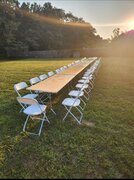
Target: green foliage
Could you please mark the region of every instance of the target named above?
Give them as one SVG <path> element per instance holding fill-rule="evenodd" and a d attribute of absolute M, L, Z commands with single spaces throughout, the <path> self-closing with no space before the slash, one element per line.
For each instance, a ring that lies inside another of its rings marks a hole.
<path fill-rule="evenodd" d="M 23 81 L 29 82 L 28 80 L 32 77 L 38 76 L 49 71 L 54 70 L 64 65 L 71 63 L 73 59 L 66 59 L 62 60 L 58 59 L 35 59 L 7 61 L 0 62 L 1 89 L 0 96 L 0 125 L 1 129 L 0 134 L 0 151 L 1 173 L 0 178 L 23 178 L 27 179 L 38 178 L 85 178 L 83 179 L 104 178 L 134 178 L 134 156 L 133 152 L 134 144 L 133 140 L 134 138 L 133 128 L 134 122 L 134 101 L 133 96 L 134 88 L 133 84 L 134 74 L 134 63 L 133 58 L 103 58 L 101 66 L 95 81 L 95 86 L 91 98 L 88 102 L 84 112 L 83 124 L 79 126 L 73 119 L 68 117 L 64 123 L 62 120 L 65 114 L 65 110 L 61 104 L 63 98 L 68 97 L 68 88 L 63 89 L 55 98 L 53 108 L 57 111 L 57 116 L 54 116 L 48 109 L 47 114 L 50 120 L 50 124 L 44 123 L 43 129 L 40 137 L 32 136 L 21 132 L 26 116 L 21 113 L 19 113 L 20 107 L 16 100 L 16 94 L 13 89 L 13 84 Z"/>
<path fill-rule="evenodd" d="M 0 43 L 1 41 L 0 48 L 0 53 L 4 54 L 9 56 L 9 50 L 11 51 L 16 48 L 16 52 L 20 53 L 21 49 L 34 50 L 47 50 L 54 49 L 52 50 L 61 49 L 74 49 L 88 47 L 94 47 L 102 45 L 103 39 L 95 35 L 96 31 L 90 23 L 86 23 L 83 18 L 79 18 L 73 15 L 71 12 L 67 13 L 63 10 L 52 6 L 49 2 L 41 6 L 36 3 L 31 4 L 23 2 L 20 7 L 17 0 L 9 0 L 7 1 L 2 1 L 0 4 Z M 85 27 L 81 26 L 85 24 Z M 21 45 L 22 43 L 22 47 L 17 44 Z M 79 27 L 78 25 L 79 22 Z"/>
<path fill-rule="evenodd" d="M 15 20 L 15 13 L 13 9 L 8 6 L 3 6 L 0 2 L 0 43 L 1 41 L 0 46 L 0 52 L 1 50 L 4 54 L 6 53 L 6 49 L 10 46 L 11 46 L 16 43 L 16 39 L 14 35 L 17 31 L 19 24 L 20 23 Z"/>

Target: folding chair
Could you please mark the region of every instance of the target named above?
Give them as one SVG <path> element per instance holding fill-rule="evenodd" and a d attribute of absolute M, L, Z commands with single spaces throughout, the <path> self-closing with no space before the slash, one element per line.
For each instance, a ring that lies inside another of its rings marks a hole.
<path fill-rule="evenodd" d="M 67 69 L 67 66 L 63 66 L 64 70 Z"/>
<path fill-rule="evenodd" d="M 28 122 L 28 121 L 31 117 L 32 120 L 38 120 L 42 121 L 40 127 L 39 132 L 37 133 L 28 132 L 27 130 L 27 132 L 34 135 L 38 135 L 40 136 L 42 129 L 44 121 L 48 121 L 46 122 L 50 123 L 46 115 L 46 110 L 47 106 L 45 105 L 39 104 L 37 100 L 33 99 L 18 97 L 17 98 L 18 102 L 22 104 L 25 104 L 30 105 L 26 108 L 25 108 L 23 112 L 27 115 L 27 117 L 23 127 L 23 131 L 25 132 L 26 130 L 26 126 Z M 43 115 L 43 117 L 41 118 L 35 116 L 40 116 L 38 115 Z"/>
<path fill-rule="evenodd" d="M 45 93 L 43 91 L 36 90 L 35 93 L 37 93 L 39 95 L 40 93 L 42 93 L 42 95 L 41 94 L 39 98 L 43 104 L 48 99 L 48 94 Z M 32 78 L 29 80 L 31 85 L 33 85 L 40 82 L 41 81 L 41 79 L 39 79 L 39 77 L 34 77 L 34 78 Z M 45 97 L 45 98 L 44 97 L 45 95 L 47 95 L 47 97 Z M 43 98 L 44 98 L 44 99 Z"/>
<path fill-rule="evenodd" d="M 66 65 L 69 67 L 67 68 L 71 67 L 71 64 Z"/>
<path fill-rule="evenodd" d="M 89 94 L 91 93 L 91 89 L 89 85 L 85 83 L 86 84 L 78 83 L 77 83 L 75 87 L 79 90 L 81 90 L 82 89 L 85 93 L 86 95 L 85 96 L 86 100 L 89 100 L 89 96 L 90 98 Z M 89 90 L 86 90 L 87 89 Z"/>
<path fill-rule="evenodd" d="M 73 98 L 74 98 L 78 97 L 81 101 L 83 105 L 83 107 L 81 104 L 81 108 L 83 111 L 86 105 L 85 101 L 81 98 L 84 97 L 85 97 L 83 89 L 79 90 L 72 90 L 67 94 L 70 96 Z M 85 99 L 87 100 L 86 97 Z"/>
<path fill-rule="evenodd" d="M 39 77 L 41 81 L 42 81 L 48 78 L 49 77 L 45 74 L 41 75 Z"/>
<path fill-rule="evenodd" d="M 50 77 L 54 75 L 55 73 L 53 71 L 49 71 L 51 72 L 48 72 L 48 76 Z"/>
<path fill-rule="evenodd" d="M 33 85 L 41 81 L 38 77 L 33 77 L 35 78 L 32 78 L 29 80 L 31 85 Z"/>
<path fill-rule="evenodd" d="M 66 115 L 64 116 L 63 121 L 64 121 L 69 114 L 76 120 L 78 124 L 81 124 L 81 121 L 83 117 L 83 115 L 80 105 L 81 102 L 79 98 L 78 100 L 78 97 L 74 98 L 66 98 L 62 101 L 62 105 L 64 105 L 64 106 L 67 111 Z M 76 117 L 72 111 L 71 113 L 72 108 L 76 108 L 74 109 L 77 110 L 78 113 L 79 111 L 80 117 Z"/>
<path fill-rule="evenodd" d="M 60 69 L 56 69 L 55 71 L 57 74 L 61 72 L 61 70 Z"/>
<path fill-rule="evenodd" d="M 61 67 L 60 70 L 63 71 L 66 69 L 63 67 Z"/>
<path fill-rule="evenodd" d="M 87 84 L 85 83 L 89 84 L 89 85 L 91 88 L 92 90 L 94 86 L 93 85 L 94 82 L 93 79 L 92 75 L 91 75 L 88 77 L 83 76 L 82 79 L 81 78 L 78 82 L 83 84 Z"/>
<path fill-rule="evenodd" d="M 22 82 L 18 83 L 14 85 L 14 89 L 17 94 L 19 97 L 28 98 L 32 99 L 37 98 L 38 94 L 35 94 L 30 91 L 30 93 L 22 96 L 20 93 L 20 90 L 23 90 L 27 88 L 28 86 L 25 82 Z M 23 104 L 23 106 L 20 102 L 19 104 L 21 105 L 22 109 L 21 108 L 20 112 L 24 109 L 26 109 L 24 108 L 28 106 Z"/>

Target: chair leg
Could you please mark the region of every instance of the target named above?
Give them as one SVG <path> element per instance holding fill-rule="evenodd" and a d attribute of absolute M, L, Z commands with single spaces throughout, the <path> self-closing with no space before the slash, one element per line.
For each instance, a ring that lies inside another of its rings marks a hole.
<path fill-rule="evenodd" d="M 84 107 L 80 106 L 83 111 L 86 105 L 85 101 L 81 98 L 83 97 L 79 97 L 79 98 L 81 101 L 83 105 L 83 106 Z M 76 96 L 71 96 L 72 98 L 76 98 Z"/>
<path fill-rule="evenodd" d="M 41 123 L 41 124 L 38 135 L 40 136 L 42 129 L 44 121 L 43 119 Z"/>
<path fill-rule="evenodd" d="M 54 115 L 55 114 L 56 116 L 56 112 L 53 110 L 52 106 L 51 95 L 52 94 L 49 94 L 50 106 L 50 108 Z"/>
<path fill-rule="evenodd" d="M 94 86 L 93 85 L 92 81 L 90 79 L 89 83 L 89 87 L 90 86 L 92 90 Z"/>
<path fill-rule="evenodd" d="M 82 109 L 83 111 L 86 105 L 85 101 L 81 98 L 83 97 L 80 97 L 81 102 L 83 103 L 83 107 Z"/>
<path fill-rule="evenodd" d="M 23 131 L 25 131 L 26 126 L 30 116 L 27 116 L 26 120 L 23 127 Z"/>
<path fill-rule="evenodd" d="M 19 110 L 20 114 L 23 110 L 26 110 L 24 109 L 28 106 L 27 105 L 19 103 L 21 106 L 22 107 L 20 111 Z"/>
<path fill-rule="evenodd" d="M 87 89 L 82 90 L 84 91 L 86 95 L 83 96 L 88 100 L 89 100 L 89 93 L 85 90 Z"/>
<path fill-rule="evenodd" d="M 83 117 L 83 114 L 78 107 L 74 107 L 80 112 L 81 116 L 80 117 L 79 124 L 80 124 Z"/>
<path fill-rule="evenodd" d="M 54 114 L 56 115 L 56 113 L 53 109 L 52 107 L 51 110 L 53 113 Z"/>
<path fill-rule="evenodd" d="M 64 121 L 69 113 L 70 113 L 70 109 L 69 111 L 68 109 L 64 104 L 65 109 L 68 111 L 64 117 L 63 120 Z"/>
<path fill-rule="evenodd" d="M 45 112 L 44 114 L 43 119 L 49 123 L 50 125 L 50 122 L 47 117 Z"/>
<path fill-rule="evenodd" d="M 47 117 L 45 113 L 43 114 L 43 118 L 34 118 L 42 121 L 40 126 L 39 133 L 33 133 L 25 130 L 26 128 L 27 122 L 28 124 L 29 117 L 33 120 L 33 118 L 31 116 L 27 116 L 26 120 L 24 124 L 23 129 L 24 132 L 28 132 L 29 134 L 38 135 L 40 136 L 42 129 L 44 121 L 47 121 L 49 124 L 50 122 Z"/>
<path fill-rule="evenodd" d="M 67 111 L 68 111 L 65 116 L 64 115 L 63 122 L 65 120 L 68 114 L 71 114 L 78 123 L 79 124 L 81 124 L 81 119 L 82 121 L 83 114 L 78 107 L 75 107 L 80 114 L 81 114 L 80 119 L 77 118 L 71 111 L 72 108 L 69 109 L 64 105 Z"/>

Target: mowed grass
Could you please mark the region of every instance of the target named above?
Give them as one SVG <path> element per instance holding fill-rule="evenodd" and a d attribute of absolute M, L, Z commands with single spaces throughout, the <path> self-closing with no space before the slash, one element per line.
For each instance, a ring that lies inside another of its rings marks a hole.
<path fill-rule="evenodd" d="M 54 60 L 32 60 L 10 61 L 0 62 L 0 104 L 1 150 L 0 148 L 1 173 L 0 178 L 134 178 L 134 96 L 134 58 L 102 58 L 102 64 L 95 82 L 95 86 L 91 98 L 87 104 L 84 113 L 83 124 L 79 125 L 71 118 L 67 118 L 65 122 L 61 121 L 65 113 L 64 108 L 60 105 L 63 98 L 67 96 L 67 90 L 62 92 L 64 96 L 58 96 L 55 101 L 54 106 L 57 112 L 57 116 L 54 116 L 49 110 L 48 115 L 51 124 L 44 123 L 44 126 L 40 137 L 32 136 L 22 132 L 23 124 L 25 120 L 25 116 L 23 113 L 19 113 L 20 107 L 16 100 L 16 95 L 13 89 L 13 85 L 18 82 L 25 81 L 27 82 L 31 78 L 55 69 L 71 62 L 74 59 Z"/>

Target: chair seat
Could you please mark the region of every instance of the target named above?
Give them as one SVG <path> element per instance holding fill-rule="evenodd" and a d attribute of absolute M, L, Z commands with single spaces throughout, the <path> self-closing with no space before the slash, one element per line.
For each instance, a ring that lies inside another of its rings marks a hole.
<path fill-rule="evenodd" d="M 71 106 L 69 107 L 74 106 L 79 106 L 80 102 L 80 100 L 79 99 L 71 98 L 67 98 L 63 100 L 62 104 L 66 106 Z"/>
<path fill-rule="evenodd" d="M 86 80 L 89 79 L 87 80 L 92 80 L 93 78 L 93 76 L 87 77 L 88 76 L 83 76 L 82 79 Z"/>
<path fill-rule="evenodd" d="M 79 84 L 79 82 L 76 86 L 76 88 L 82 89 L 80 88 L 84 89 L 88 88 L 88 84 Z"/>
<path fill-rule="evenodd" d="M 25 95 L 24 94 L 23 98 L 27 98 L 34 99 L 39 95 L 37 94 L 31 94 L 33 93 Z"/>
<path fill-rule="evenodd" d="M 87 76 L 91 75 L 91 72 L 88 72 L 84 73 L 85 76 Z"/>
<path fill-rule="evenodd" d="M 90 74 L 92 73 L 91 69 L 90 71 L 86 71 L 85 73 Z"/>
<path fill-rule="evenodd" d="M 24 110 L 23 112 L 28 115 L 31 115 L 32 116 L 41 114 L 44 110 L 45 111 L 47 106 L 43 105 L 38 105 L 34 104 L 32 105 L 31 105 Z"/>
<path fill-rule="evenodd" d="M 89 83 L 89 80 L 87 79 L 82 79 L 77 82 L 85 84 L 83 83 Z"/>
<path fill-rule="evenodd" d="M 85 73 L 83 76 L 88 77 L 90 74 Z"/>
<path fill-rule="evenodd" d="M 79 96 L 80 97 L 84 95 L 84 92 L 82 90 L 81 92 L 78 90 L 73 90 L 71 91 L 70 91 L 68 95 L 75 97 Z"/>

